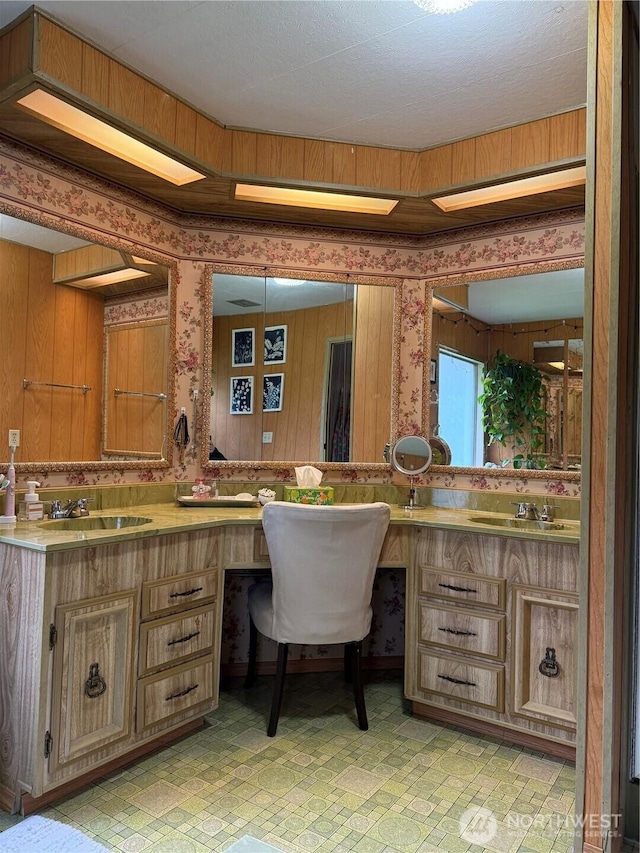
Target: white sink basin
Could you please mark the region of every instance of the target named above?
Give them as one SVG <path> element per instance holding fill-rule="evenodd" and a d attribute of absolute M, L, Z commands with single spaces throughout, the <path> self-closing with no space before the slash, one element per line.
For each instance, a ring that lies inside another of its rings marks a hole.
<path fill-rule="evenodd" d="M 473 517 L 469 519 L 471 522 L 506 528 L 529 530 L 549 531 L 566 529 L 566 525 L 561 523 L 535 520 L 512 518 L 507 518 L 483 517 Z"/>

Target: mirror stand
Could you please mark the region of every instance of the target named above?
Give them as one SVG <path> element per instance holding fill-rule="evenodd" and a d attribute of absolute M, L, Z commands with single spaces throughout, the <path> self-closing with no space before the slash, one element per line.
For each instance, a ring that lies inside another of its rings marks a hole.
<path fill-rule="evenodd" d="M 394 469 L 409 477 L 409 499 L 408 504 L 401 504 L 402 508 L 409 512 L 415 509 L 415 496 L 416 492 L 414 484 L 416 476 L 428 471 L 432 461 L 432 451 L 429 442 L 422 436 L 411 435 L 400 438 L 395 444 L 391 452 L 391 463 Z"/>

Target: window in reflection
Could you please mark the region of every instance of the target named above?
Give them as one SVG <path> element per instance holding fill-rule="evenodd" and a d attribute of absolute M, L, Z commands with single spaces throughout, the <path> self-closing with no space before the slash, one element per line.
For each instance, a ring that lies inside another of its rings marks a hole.
<path fill-rule="evenodd" d="M 483 440 L 482 417 L 478 398 L 481 392 L 482 363 L 441 348 L 439 355 L 439 368 L 438 373 L 442 387 L 455 389 L 455 393 L 443 394 L 440 399 L 438 432 L 445 436 L 451 451 L 451 464 L 463 467 L 475 467 L 483 465 Z"/>

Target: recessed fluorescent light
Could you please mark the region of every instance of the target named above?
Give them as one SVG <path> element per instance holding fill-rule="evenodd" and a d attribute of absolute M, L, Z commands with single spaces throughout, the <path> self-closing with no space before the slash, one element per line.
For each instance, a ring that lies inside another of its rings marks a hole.
<path fill-rule="evenodd" d="M 78 286 L 90 288 L 100 286 L 122 282 L 143 277 L 148 277 L 150 273 L 132 268 L 126 268 L 124 269 L 88 277 L 71 282 L 74 286 Z"/>
<path fill-rule="evenodd" d="M 431 199 L 441 210 L 448 212 L 551 191 L 580 185 L 585 183 L 586 177 L 586 166 L 582 166 L 569 169 L 495 185 Z"/>
<path fill-rule="evenodd" d="M 205 176 L 121 131 L 48 93 L 39 88 L 15 102 L 20 108 L 48 124 L 114 156 L 153 174 L 177 186 L 181 186 L 204 178 Z"/>
<path fill-rule="evenodd" d="M 368 214 L 386 215 L 390 213 L 397 204 L 398 200 L 351 195 L 285 188 L 241 184 L 237 184 L 235 190 L 235 198 L 239 200 L 272 204 Z"/>
<path fill-rule="evenodd" d="M 550 365 L 551 366 L 559 370 L 564 370 L 565 365 L 563 361 L 553 361 L 549 362 Z"/>
<path fill-rule="evenodd" d="M 277 284 L 283 286 L 290 286 L 303 285 L 307 280 L 302 280 L 286 278 L 277 278 L 277 277 L 272 280 Z"/>

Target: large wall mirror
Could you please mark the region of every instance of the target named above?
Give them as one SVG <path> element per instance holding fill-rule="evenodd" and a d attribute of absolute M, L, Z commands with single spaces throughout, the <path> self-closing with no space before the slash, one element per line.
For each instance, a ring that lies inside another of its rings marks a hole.
<path fill-rule="evenodd" d="M 2 365 L 3 401 L 0 411 L 0 436 L 6 436 L 9 429 L 19 429 L 22 437 L 15 457 L 18 470 L 50 471 L 92 467 L 164 467 L 170 464 L 169 417 L 173 405 L 172 372 L 174 327 L 170 293 L 170 268 L 150 257 L 103 245 L 0 213 L 0 308 L 6 340 Z M 0 462 L 8 461 L 7 441 L 0 441 Z"/>
<path fill-rule="evenodd" d="M 486 471 L 498 467 L 502 475 L 515 471 L 522 476 L 523 469 L 551 471 L 562 476 L 562 472 L 579 472 L 581 465 L 583 363 L 584 273 L 583 267 L 561 269 L 536 265 L 534 272 L 529 265 L 519 268 L 514 276 L 476 280 L 470 276 L 451 285 L 437 281 L 432 284 L 433 303 L 431 337 L 432 378 L 430 408 L 430 434 L 437 434 L 451 447 L 451 465 L 468 469 L 482 468 Z M 525 430 L 521 441 L 489 442 L 483 427 L 483 406 L 479 399 L 486 390 L 482 383 L 485 372 L 495 366 L 497 356 L 509 371 L 519 361 L 519 375 L 533 365 L 532 376 L 541 381 L 539 433 Z"/>
<path fill-rule="evenodd" d="M 394 391 L 394 337 L 397 333 L 395 286 L 384 286 L 351 280 L 333 281 L 283 277 L 267 270 L 261 275 L 215 270 L 212 275 L 212 317 L 206 345 L 207 369 L 211 378 L 209 420 L 210 454 L 202 459 L 204 467 L 236 466 L 242 462 L 274 467 L 294 461 L 311 461 L 325 467 L 382 464 L 382 451 L 392 432 L 392 399 Z"/>

